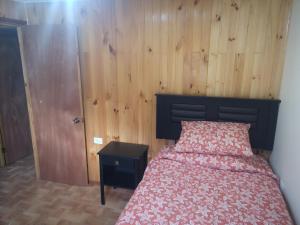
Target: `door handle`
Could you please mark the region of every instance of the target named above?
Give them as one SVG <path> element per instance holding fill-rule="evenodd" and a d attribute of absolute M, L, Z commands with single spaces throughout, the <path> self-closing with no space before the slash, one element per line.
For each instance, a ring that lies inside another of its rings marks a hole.
<path fill-rule="evenodd" d="M 76 124 L 80 123 L 81 121 L 82 120 L 78 117 L 76 117 L 73 119 L 73 123 Z"/>

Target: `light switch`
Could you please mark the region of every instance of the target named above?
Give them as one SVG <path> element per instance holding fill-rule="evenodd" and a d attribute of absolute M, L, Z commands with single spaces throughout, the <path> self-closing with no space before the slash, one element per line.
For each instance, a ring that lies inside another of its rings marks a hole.
<path fill-rule="evenodd" d="M 94 144 L 100 145 L 103 144 L 103 139 L 99 137 L 94 137 Z"/>

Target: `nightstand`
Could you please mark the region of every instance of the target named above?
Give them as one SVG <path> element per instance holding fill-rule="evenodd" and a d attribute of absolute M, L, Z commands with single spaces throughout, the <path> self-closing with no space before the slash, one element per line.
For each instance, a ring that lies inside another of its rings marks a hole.
<path fill-rule="evenodd" d="M 105 205 L 104 185 L 131 189 L 135 189 L 138 185 L 142 178 L 147 165 L 148 146 L 146 145 L 117 142 L 111 142 L 98 152 L 99 157 L 100 177 L 101 205 Z"/>

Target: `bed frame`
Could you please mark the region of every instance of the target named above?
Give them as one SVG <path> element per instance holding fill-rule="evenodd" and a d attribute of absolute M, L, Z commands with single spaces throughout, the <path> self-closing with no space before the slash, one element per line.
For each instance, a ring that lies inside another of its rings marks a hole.
<path fill-rule="evenodd" d="M 248 99 L 236 98 L 214 97 L 192 96 L 179 95 L 161 94 L 156 94 L 157 102 L 156 137 L 162 139 L 179 140 L 181 129 L 181 121 L 199 121 L 203 120 L 212 121 L 223 121 L 248 123 L 252 125 L 249 132 L 252 148 L 256 149 L 273 150 L 277 119 L 280 100 Z"/>

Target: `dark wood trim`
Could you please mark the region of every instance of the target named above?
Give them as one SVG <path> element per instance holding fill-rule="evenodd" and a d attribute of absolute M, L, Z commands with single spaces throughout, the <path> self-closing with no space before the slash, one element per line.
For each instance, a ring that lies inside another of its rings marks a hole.
<path fill-rule="evenodd" d="M 18 26 L 27 25 L 27 21 L 23 20 L 14 19 L 2 17 L 0 17 L 0 25 L 10 25 L 14 26 L 12 25 Z"/>

